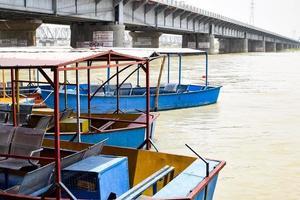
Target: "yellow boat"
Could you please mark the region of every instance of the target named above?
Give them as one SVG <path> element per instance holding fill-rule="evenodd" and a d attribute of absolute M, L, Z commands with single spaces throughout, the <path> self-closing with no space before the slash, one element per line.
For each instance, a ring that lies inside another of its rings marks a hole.
<path fill-rule="evenodd" d="M 206 177 L 206 164 L 200 159 L 195 157 L 179 155 L 157 152 L 142 150 L 109 146 L 104 146 L 101 155 L 121 157 L 128 158 L 129 184 L 129 189 L 122 194 L 116 195 L 117 199 L 134 199 L 142 197 L 148 199 L 199 199 L 212 200 L 219 172 L 225 166 L 225 162 L 221 161 L 206 159 L 209 164 L 208 173 Z M 61 141 L 61 148 L 65 151 L 80 151 L 91 146 L 90 144 L 69 142 Z M 82 175 L 85 172 L 81 172 L 82 178 L 83 179 L 78 178 L 76 181 L 77 186 L 82 190 L 95 186 L 94 179 L 86 180 L 86 177 Z M 90 193 L 74 191 L 82 199 L 91 199 Z M 53 148 L 53 140 L 46 139 L 44 142 L 44 147 Z M 118 180 L 111 180 L 109 184 L 117 184 Z M 79 195 L 86 195 L 85 198 Z M 123 180 L 120 176 L 118 179 Z M 42 156 L 50 156 L 46 154 Z M 63 180 L 67 177 L 63 176 Z"/>
<path fill-rule="evenodd" d="M 21 97 L 19 101 L 20 103 L 21 104 L 34 103 L 34 98 L 27 98 Z M 2 98 L 4 97 L 0 98 L 0 103 L 5 104 L 10 104 L 12 103 L 12 99 L 13 98 L 9 97 Z"/>

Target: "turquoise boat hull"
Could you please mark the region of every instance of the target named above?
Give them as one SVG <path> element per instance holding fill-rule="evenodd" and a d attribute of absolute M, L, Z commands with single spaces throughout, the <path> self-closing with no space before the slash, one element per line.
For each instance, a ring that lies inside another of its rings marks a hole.
<path fill-rule="evenodd" d="M 104 140 L 106 140 L 105 144 L 107 145 L 114 146 L 131 148 L 135 148 L 136 149 L 141 146 L 144 142 L 146 138 L 146 128 L 144 127 L 137 127 L 135 128 L 126 128 L 107 131 L 106 131 L 99 133 L 87 133 L 81 134 L 80 138 L 83 143 L 95 144 Z M 70 141 L 74 138 L 75 134 L 65 133 L 61 133 L 60 135 L 60 139 L 64 141 Z M 156 120 L 155 118 L 152 122 L 151 127 L 150 137 L 153 138 L 155 129 Z M 44 136 L 49 139 L 54 139 L 54 135 L 50 133 L 48 133 Z"/>
<path fill-rule="evenodd" d="M 198 160 L 194 161 L 191 165 L 182 172 L 163 188 L 159 192 L 154 195 L 154 199 L 175 199 L 179 197 L 188 197 L 192 199 L 199 200 L 212 200 L 213 198 L 215 189 L 217 184 L 218 176 L 218 172 L 214 170 L 220 163 L 219 161 L 210 160 L 206 160 L 209 164 L 209 170 L 210 174 L 213 173 L 213 175 L 206 185 L 199 187 L 199 186 L 206 178 L 205 174 L 206 170 L 206 167 L 202 160 L 198 159 Z"/>

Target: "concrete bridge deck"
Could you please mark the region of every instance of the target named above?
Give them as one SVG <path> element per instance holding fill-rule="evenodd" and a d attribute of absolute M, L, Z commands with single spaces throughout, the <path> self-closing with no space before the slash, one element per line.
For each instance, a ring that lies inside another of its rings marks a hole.
<path fill-rule="evenodd" d="M 124 30 L 130 30 L 134 47 L 158 47 L 161 33 L 179 34 L 183 36 L 182 46 L 187 47 L 206 50 L 212 53 L 215 51 L 214 42 L 217 38 L 220 43 L 219 51 L 225 53 L 234 52 L 263 51 L 275 51 L 287 48 L 299 48 L 300 42 L 269 31 L 265 30 L 210 12 L 173 0 L 0 0 L 0 19 L 5 19 L 0 22 L 0 38 L 3 44 L 9 45 L 9 40 L 14 40 L 12 44 L 22 45 L 20 44 L 35 45 L 33 36 L 36 28 L 43 22 L 48 23 L 63 24 L 67 24 L 71 25 L 71 45 L 75 47 L 85 45 L 88 43 L 95 43 L 104 46 L 124 46 Z"/>

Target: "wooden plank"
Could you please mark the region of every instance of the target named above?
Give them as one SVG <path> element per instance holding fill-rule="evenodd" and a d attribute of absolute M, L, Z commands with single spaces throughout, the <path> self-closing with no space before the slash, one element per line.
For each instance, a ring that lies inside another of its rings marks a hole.
<path fill-rule="evenodd" d="M 163 69 L 165 64 L 165 60 L 166 56 L 164 56 L 161 64 L 159 76 L 156 89 L 155 102 L 155 106 L 154 110 L 157 111 L 158 109 L 158 102 L 160 87 L 161 80 Z"/>

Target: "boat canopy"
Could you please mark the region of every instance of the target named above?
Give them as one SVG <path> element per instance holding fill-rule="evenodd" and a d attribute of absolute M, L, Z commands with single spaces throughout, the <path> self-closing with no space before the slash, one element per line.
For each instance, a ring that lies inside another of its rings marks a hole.
<path fill-rule="evenodd" d="M 11 94 L 11 110 L 13 121 L 13 126 L 18 126 L 18 121 L 19 117 L 17 117 L 19 101 L 19 82 L 38 83 L 47 83 L 53 88 L 54 102 L 54 121 L 54 158 L 49 158 L 55 161 L 55 177 L 56 199 L 61 199 L 61 190 L 67 190 L 62 186 L 61 169 L 60 138 L 60 85 L 70 85 L 67 81 L 67 71 L 75 70 L 76 84 L 76 109 L 76 117 L 78 130 L 76 134 L 80 135 L 80 102 L 79 79 L 79 70 L 87 70 L 88 99 L 87 103 L 90 117 L 91 101 L 97 92 L 101 89 L 102 85 L 91 95 L 91 69 L 97 69 L 106 68 L 108 72 L 111 67 L 116 67 L 117 88 L 118 91 L 123 83 L 119 83 L 119 73 L 132 66 L 136 68 L 134 72 L 141 68 L 145 72 L 146 78 L 146 118 L 144 124 L 146 127 L 145 139 L 140 148 L 146 147 L 146 149 L 150 149 L 153 144 L 151 139 L 150 114 L 150 80 L 149 75 L 150 61 L 160 57 L 158 53 L 150 49 L 146 50 L 134 49 L 112 49 L 108 48 L 92 49 L 51 48 L 0 48 L 0 67 L 4 78 L 4 70 L 10 70 Z M 20 80 L 19 73 L 20 69 L 28 69 L 30 75 L 33 68 L 46 79 L 46 82 L 34 81 L 28 76 L 29 80 Z M 119 92 L 117 92 L 117 112 L 119 112 Z M 60 72 L 63 72 L 64 82 L 60 83 Z M 53 73 L 46 73 L 45 69 L 51 69 Z M 32 156 L 24 156 L 22 157 L 31 160 Z M 67 87 L 64 87 L 65 95 L 66 100 L 66 95 Z M 103 61 L 99 65 L 97 61 Z M 36 159 L 41 161 L 41 158 Z M 10 157 L 6 155 L 4 157 Z"/>
<path fill-rule="evenodd" d="M 40 48 L 35 47 L 31 48 L 0 48 L 0 68 L 15 67 L 47 67 L 64 66 L 86 61 L 108 61 L 108 55 L 111 55 L 110 61 L 144 61 L 148 59 L 157 57 L 161 54 L 175 54 L 186 55 L 184 54 L 195 55 L 204 54 L 207 52 L 198 50 L 186 48 L 107 48 L 85 49 L 59 48 Z"/>
<path fill-rule="evenodd" d="M 61 48 L 51 48 L 47 49 L 43 48 L 2 48 L 0 51 L 0 68 L 15 67 L 32 67 L 30 68 L 39 67 L 59 67 L 69 65 L 86 61 L 108 61 L 108 54 L 110 57 L 110 61 L 142 61 L 159 56 L 156 52 L 150 49 L 141 50 L 132 48 L 124 49 L 120 48 L 110 49 L 106 48 L 96 49 L 83 49 Z"/>

